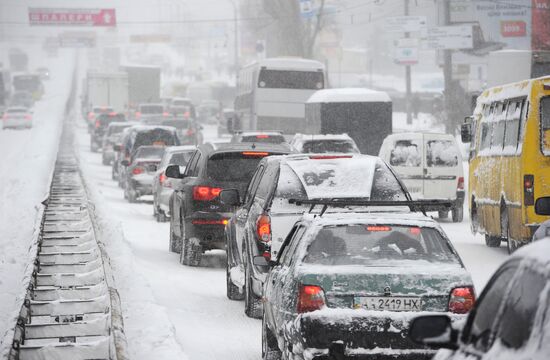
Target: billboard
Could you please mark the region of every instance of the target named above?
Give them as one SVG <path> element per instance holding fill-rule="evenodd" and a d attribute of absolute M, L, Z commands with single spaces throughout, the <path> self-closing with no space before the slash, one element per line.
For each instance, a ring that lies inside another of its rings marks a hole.
<path fill-rule="evenodd" d="M 88 9 L 66 8 L 28 8 L 28 14 L 29 24 L 33 26 L 80 26 L 103 27 L 112 27 L 116 26 L 116 16 L 115 9 Z"/>
<path fill-rule="evenodd" d="M 532 0 L 532 40 L 531 42 L 532 50 L 539 51 L 550 51 L 550 0 Z"/>

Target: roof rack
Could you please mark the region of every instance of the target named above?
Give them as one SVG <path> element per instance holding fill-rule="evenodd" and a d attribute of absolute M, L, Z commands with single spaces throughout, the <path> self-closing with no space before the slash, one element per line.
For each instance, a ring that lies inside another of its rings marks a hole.
<path fill-rule="evenodd" d="M 413 212 L 421 212 L 426 216 L 426 208 L 435 207 L 443 207 L 450 210 L 454 204 L 451 200 L 416 200 L 394 201 L 387 201 L 369 200 L 357 199 L 335 198 L 313 199 L 298 199 L 292 198 L 287 200 L 290 204 L 301 205 L 310 205 L 309 213 L 311 213 L 316 206 L 322 206 L 319 216 L 323 215 L 329 207 L 346 207 L 350 206 L 373 207 L 398 206 L 406 206 Z"/>

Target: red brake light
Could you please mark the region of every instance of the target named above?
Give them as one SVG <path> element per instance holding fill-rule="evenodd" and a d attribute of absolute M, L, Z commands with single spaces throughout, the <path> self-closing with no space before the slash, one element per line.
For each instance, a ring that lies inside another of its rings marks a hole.
<path fill-rule="evenodd" d="M 88 115 L 88 119 L 93 119 L 94 115 L 94 113 L 93 112 L 89 112 Z"/>
<path fill-rule="evenodd" d="M 162 172 L 159 177 L 159 182 L 161 186 L 168 187 L 170 188 L 171 187 L 171 183 L 169 181 L 165 181 L 167 180 L 167 178 L 164 172 Z"/>
<path fill-rule="evenodd" d="M 269 135 L 261 134 L 260 134 L 255 137 L 258 139 L 265 139 L 269 138 Z"/>
<path fill-rule="evenodd" d="M 459 177 L 457 187 L 458 190 L 464 190 L 464 177 Z"/>
<path fill-rule="evenodd" d="M 267 152 L 254 152 L 246 151 L 241 154 L 245 156 L 249 156 L 264 157 L 269 155 L 269 153 Z"/>
<path fill-rule="evenodd" d="M 189 113 L 188 111 L 184 113 L 184 118 L 188 119 L 190 116 L 190 111 Z"/>
<path fill-rule="evenodd" d="M 410 233 L 414 235 L 420 235 L 421 233 L 421 229 L 417 227 L 413 227 L 409 229 Z"/>
<path fill-rule="evenodd" d="M 222 190 L 221 188 L 217 188 L 205 186 L 195 186 L 193 189 L 193 198 L 194 200 L 203 201 L 209 201 L 213 200 L 218 197 L 220 193 Z"/>
<path fill-rule="evenodd" d="M 194 134 L 194 133 L 193 129 L 189 128 L 186 133 L 187 136 L 190 136 Z"/>
<path fill-rule="evenodd" d="M 28 114 L 26 116 L 25 114 L 25 119 L 28 120 L 32 120 L 32 115 Z"/>
<path fill-rule="evenodd" d="M 392 228 L 388 226 L 367 226 L 367 231 L 378 232 L 384 232 L 391 231 Z"/>
<path fill-rule="evenodd" d="M 197 225 L 226 225 L 228 224 L 228 220 L 226 219 L 215 220 L 203 219 L 194 219 L 193 221 L 192 219 L 192 224 Z"/>
<path fill-rule="evenodd" d="M 142 167 L 136 167 L 132 169 L 132 174 L 134 175 L 138 175 L 144 173 L 145 169 Z"/>
<path fill-rule="evenodd" d="M 460 287 L 452 290 L 450 295 L 449 304 L 449 311 L 453 313 L 462 314 L 468 313 L 472 308 L 475 302 L 475 296 L 473 287 Z"/>
<path fill-rule="evenodd" d="M 259 240 L 266 243 L 270 243 L 271 241 L 271 228 L 270 217 L 267 215 L 260 215 L 257 220 L 256 224 L 257 234 Z"/>
<path fill-rule="evenodd" d="M 167 112 L 163 112 L 163 116 L 165 117 L 169 117 L 167 116 L 171 115 Z"/>
<path fill-rule="evenodd" d="M 96 120 L 95 124 L 95 128 L 99 128 L 101 124 L 99 120 Z"/>
<path fill-rule="evenodd" d="M 297 313 L 304 313 L 322 309 L 325 305 L 325 298 L 323 289 L 319 286 L 311 285 L 300 285 L 299 289 L 297 305 Z"/>
<path fill-rule="evenodd" d="M 140 113 L 139 111 L 135 113 L 136 118 L 140 118 L 141 116 L 141 111 Z"/>
<path fill-rule="evenodd" d="M 316 159 L 314 160 L 321 159 L 333 159 L 348 158 L 352 158 L 352 156 L 350 155 L 316 155 L 308 157 L 311 159 Z"/>
<path fill-rule="evenodd" d="M 111 112 L 107 115 L 110 117 L 113 117 L 117 115 L 116 112 Z"/>

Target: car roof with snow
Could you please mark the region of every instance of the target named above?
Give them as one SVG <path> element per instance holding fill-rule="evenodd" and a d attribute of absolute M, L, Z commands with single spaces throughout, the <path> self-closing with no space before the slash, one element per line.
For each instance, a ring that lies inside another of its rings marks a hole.
<path fill-rule="evenodd" d="M 522 247 L 515 252 L 511 255 L 511 259 L 527 259 L 534 260 L 538 262 L 546 265 L 550 265 L 550 237 L 547 237 L 536 241 L 526 246 Z"/>
<path fill-rule="evenodd" d="M 297 133 L 294 138 L 293 141 L 304 141 L 304 142 L 308 141 L 331 140 L 344 140 L 353 141 L 353 140 L 349 135 L 345 133 L 341 134 L 305 134 Z"/>
<path fill-rule="evenodd" d="M 139 132 L 152 130 L 156 129 L 160 129 L 170 131 L 176 131 L 175 127 L 170 126 L 154 125 L 134 125 L 129 128 L 131 132 L 132 131 Z"/>
<path fill-rule="evenodd" d="M 278 135 L 282 135 L 282 133 L 281 131 L 273 130 L 269 130 L 267 131 L 239 131 L 235 132 L 235 135 L 244 136 L 266 135 L 271 135 L 269 136 Z"/>
<path fill-rule="evenodd" d="M 391 99 L 387 93 L 364 88 L 342 88 L 338 89 L 325 89 L 316 91 L 307 101 L 308 104 L 317 103 L 336 103 L 379 102 L 391 102 Z"/>
<path fill-rule="evenodd" d="M 197 147 L 193 145 L 187 145 L 183 146 L 170 146 L 165 148 L 165 153 L 173 153 L 180 152 L 193 151 L 197 149 Z"/>
<path fill-rule="evenodd" d="M 403 211 L 397 211 L 399 207 L 392 207 L 390 210 L 389 207 L 364 207 L 364 212 L 356 208 L 352 209 L 348 212 L 342 212 L 342 208 L 338 208 L 332 213 L 330 209 L 321 216 L 317 213 L 307 213 L 302 216 L 302 220 L 311 224 L 311 226 L 327 226 L 353 224 L 371 224 L 398 225 L 420 227 L 427 227 L 441 229 L 441 226 L 434 219 L 419 212 L 412 212 L 403 205 Z"/>
<path fill-rule="evenodd" d="M 292 151 L 289 145 L 285 143 L 281 144 L 261 143 L 207 143 L 198 147 L 208 152 L 230 152 L 239 151 L 262 152 L 289 153 Z"/>

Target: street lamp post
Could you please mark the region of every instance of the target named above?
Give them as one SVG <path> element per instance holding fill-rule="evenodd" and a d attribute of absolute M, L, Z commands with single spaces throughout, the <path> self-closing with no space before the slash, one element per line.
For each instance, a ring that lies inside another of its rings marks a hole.
<path fill-rule="evenodd" d="M 239 46 L 238 19 L 238 12 L 239 8 L 238 4 L 238 0 L 230 0 L 230 2 L 233 6 L 234 10 L 234 62 L 235 76 L 237 77 L 238 72 L 239 68 Z"/>

